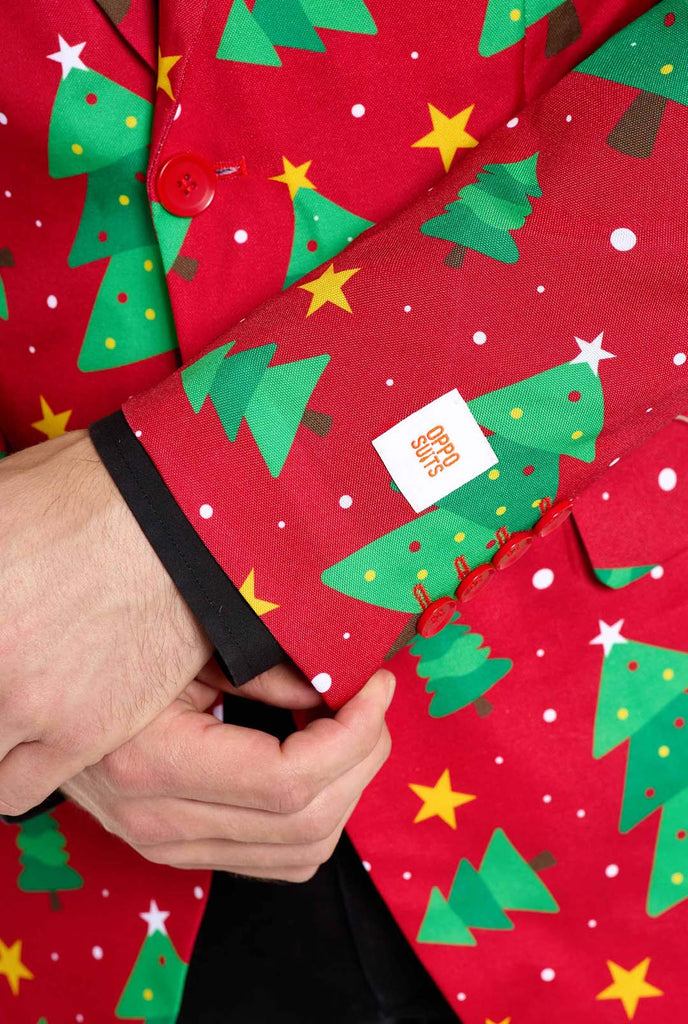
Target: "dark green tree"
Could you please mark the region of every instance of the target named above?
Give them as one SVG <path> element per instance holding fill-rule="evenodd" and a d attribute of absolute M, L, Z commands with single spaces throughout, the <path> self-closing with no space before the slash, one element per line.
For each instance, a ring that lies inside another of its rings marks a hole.
<path fill-rule="evenodd" d="M 553 57 L 581 37 L 582 31 L 580 21 L 573 0 L 507 0 L 489 0 L 479 44 L 479 53 L 485 57 L 489 57 L 510 47 L 524 38 L 528 28 L 548 16 L 548 27 L 545 51 L 545 57 Z"/>
<path fill-rule="evenodd" d="M 20 862 L 23 869 L 18 878 L 17 883 L 19 889 L 25 892 L 49 892 L 51 909 L 56 910 L 62 909 L 58 893 L 83 887 L 83 878 L 68 864 L 69 856 L 65 848 L 65 840 L 59 830 L 58 822 L 48 813 L 44 813 L 20 824 L 16 844 L 21 851 Z"/>

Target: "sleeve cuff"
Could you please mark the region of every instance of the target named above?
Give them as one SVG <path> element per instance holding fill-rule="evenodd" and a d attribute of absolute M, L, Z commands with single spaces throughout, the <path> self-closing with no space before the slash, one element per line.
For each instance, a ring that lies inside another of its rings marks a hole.
<path fill-rule="evenodd" d="M 150 544 L 216 649 L 215 656 L 221 668 L 236 688 L 280 662 L 290 659 L 202 542 L 175 501 L 151 459 L 135 437 L 122 412 L 119 410 L 89 425 L 90 437 L 100 457 Z"/>
<path fill-rule="evenodd" d="M 46 813 L 66 800 L 66 798 L 58 788 L 41 803 L 23 814 L 13 816 L 5 815 L 0 815 L 0 820 L 8 824 L 20 824 L 41 814 Z"/>

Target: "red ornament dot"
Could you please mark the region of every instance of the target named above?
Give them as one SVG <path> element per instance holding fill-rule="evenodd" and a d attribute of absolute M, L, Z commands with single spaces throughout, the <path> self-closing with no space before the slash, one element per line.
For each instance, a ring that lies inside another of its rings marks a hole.
<path fill-rule="evenodd" d="M 496 542 L 494 539 L 487 542 L 486 547 L 488 549 L 490 549 L 495 546 Z"/>
<path fill-rule="evenodd" d="M 651 798 L 655 796 L 655 792 L 654 788 L 649 788 L 645 790 L 645 795 L 647 798 Z"/>
<path fill-rule="evenodd" d="M 120 292 L 117 297 L 118 301 L 121 303 L 126 303 L 128 300 L 128 296 L 126 293 Z"/>
<path fill-rule="evenodd" d="M 314 252 L 318 249 L 318 244 L 316 240 L 311 239 L 307 243 L 307 248 L 309 252 Z"/>
<path fill-rule="evenodd" d="M 677 728 L 683 728 L 685 725 L 685 720 L 681 717 L 677 717 L 674 722 L 674 726 Z"/>
<path fill-rule="evenodd" d="M 668 27 L 672 26 L 675 21 L 675 14 L 671 12 L 665 16 L 664 20 L 664 24 Z"/>
<path fill-rule="evenodd" d="M 166 959 L 164 955 L 160 955 L 158 958 L 160 965 L 163 966 L 166 964 Z"/>
<path fill-rule="evenodd" d="M 93 93 L 88 93 L 85 98 L 87 103 L 90 105 L 94 105 L 98 99 L 97 95 Z"/>
<path fill-rule="evenodd" d="M 578 390 L 574 390 L 569 393 L 568 397 L 569 401 L 574 402 L 578 402 L 581 398 L 581 394 Z"/>
<path fill-rule="evenodd" d="M 136 172 L 135 175 L 135 179 L 140 182 L 145 182 L 146 178 L 145 174 L 142 172 Z"/>
<path fill-rule="evenodd" d="M 421 546 L 419 541 L 415 540 L 409 544 L 409 549 L 411 552 L 415 552 L 419 550 Z"/>
<path fill-rule="evenodd" d="M 627 666 L 628 670 L 631 671 L 635 671 L 637 670 L 639 666 L 637 661 L 630 661 Z"/>
<path fill-rule="evenodd" d="M 681 829 L 676 832 L 676 839 L 681 840 L 685 839 L 687 834 L 685 830 Z"/>
<path fill-rule="evenodd" d="M 524 467 L 523 472 L 524 475 L 531 475 L 534 471 L 534 466 L 530 465 Z"/>
<path fill-rule="evenodd" d="M 108 236 L 106 231 L 100 231 L 98 234 L 98 240 L 102 242 L 108 241 L 107 240 Z"/>

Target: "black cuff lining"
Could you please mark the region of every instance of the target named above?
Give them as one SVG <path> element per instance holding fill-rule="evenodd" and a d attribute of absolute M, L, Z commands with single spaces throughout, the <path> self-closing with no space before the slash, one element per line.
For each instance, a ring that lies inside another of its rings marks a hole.
<path fill-rule="evenodd" d="M 149 456 L 132 431 L 121 409 L 89 425 L 89 433 L 94 446 L 146 537 L 185 600 L 216 648 L 216 660 L 236 688 L 282 661 L 289 660 L 280 645 L 243 597 L 199 537 L 177 504 Z"/>
<path fill-rule="evenodd" d="M 66 798 L 58 788 L 51 794 L 40 804 L 22 814 L 13 816 L 5 815 L 0 815 L 0 820 L 8 824 L 19 824 L 39 815 L 47 812 L 65 801 Z"/>

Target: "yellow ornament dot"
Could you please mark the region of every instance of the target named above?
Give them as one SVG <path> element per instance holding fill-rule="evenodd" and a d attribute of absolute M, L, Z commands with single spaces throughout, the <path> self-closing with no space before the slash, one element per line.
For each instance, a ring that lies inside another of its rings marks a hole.
<path fill-rule="evenodd" d="M 571 434 L 572 439 L 576 440 L 583 436 L 583 432 L 579 430 L 576 431 Z"/>
<path fill-rule="evenodd" d="M 116 340 L 111 337 L 107 337 L 104 342 L 106 347 L 111 350 L 115 348 L 116 344 Z"/>
<path fill-rule="evenodd" d="M 496 509 L 496 514 L 499 516 L 503 515 L 506 511 L 506 507 L 505 506 L 501 506 Z"/>
<path fill-rule="evenodd" d="M 510 11 L 510 19 L 515 22 L 521 20 L 521 11 L 515 8 Z"/>
<path fill-rule="evenodd" d="M 146 319 L 150 320 L 154 320 L 156 316 L 156 311 L 151 308 L 149 308 L 145 310 L 145 314 Z"/>
<path fill-rule="evenodd" d="M 658 750 L 658 755 L 662 758 L 666 758 L 670 752 L 670 748 L 666 745 L 661 745 Z"/>
<path fill-rule="evenodd" d="M 676 885 L 682 884 L 684 880 L 684 875 L 680 872 L 674 872 L 671 876 L 671 882 Z"/>
<path fill-rule="evenodd" d="M 520 407 L 516 407 L 511 410 L 510 414 L 512 418 L 516 419 L 520 419 L 523 415 L 523 411 Z"/>
<path fill-rule="evenodd" d="M 154 995 L 153 991 L 149 988 L 144 989 L 142 994 L 144 1000 L 149 1001 L 153 999 Z"/>
<path fill-rule="evenodd" d="M 365 572 L 364 577 L 366 581 L 371 582 L 376 578 L 376 574 L 374 570 L 370 569 Z"/>
<path fill-rule="evenodd" d="M 532 502 L 532 508 L 539 508 L 542 499 L 536 499 L 536 500 Z"/>
<path fill-rule="evenodd" d="M 417 579 L 422 580 L 423 580 L 428 577 L 428 572 L 426 569 L 422 569 L 418 571 L 417 575 Z"/>
<path fill-rule="evenodd" d="M 124 206 L 125 206 L 129 205 L 130 201 L 130 200 L 128 196 L 123 194 L 119 196 L 119 203 Z"/>
<path fill-rule="evenodd" d="M 125 118 L 125 123 L 127 127 L 132 128 L 136 126 L 138 122 L 135 116 L 131 115 Z"/>
<path fill-rule="evenodd" d="M 626 707 L 622 707 L 617 710 L 617 719 L 624 721 L 629 718 L 629 711 Z"/>
<path fill-rule="evenodd" d="M 148 259 L 146 259 L 143 264 L 144 270 L 148 272 L 152 271 L 154 265 L 152 260 Z"/>
<path fill-rule="evenodd" d="M 498 469 L 493 469 L 489 471 L 488 476 L 490 480 L 495 480 L 499 477 L 500 473 Z"/>
<path fill-rule="evenodd" d="M 675 67 L 671 64 L 664 64 L 660 69 L 660 73 L 664 75 L 671 73 Z"/>
<path fill-rule="evenodd" d="M 675 674 L 673 669 L 668 668 L 662 671 L 662 677 L 665 681 L 669 681 L 673 679 Z"/>
<path fill-rule="evenodd" d="M 77 155 L 81 155 L 83 152 L 83 148 L 80 144 L 76 143 L 74 143 L 71 147 L 73 153 Z"/>
<path fill-rule="evenodd" d="M 460 543 L 461 542 L 465 539 L 466 534 L 465 533 L 460 531 L 456 535 L 455 533 L 454 539 L 455 541 Z"/>

